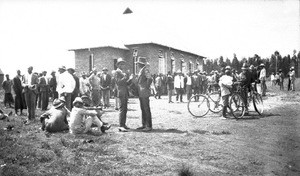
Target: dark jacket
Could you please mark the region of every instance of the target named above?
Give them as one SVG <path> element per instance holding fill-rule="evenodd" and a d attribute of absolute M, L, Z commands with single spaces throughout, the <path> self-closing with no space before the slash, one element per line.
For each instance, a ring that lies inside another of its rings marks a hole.
<path fill-rule="evenodd" d="M 173 90 L 174 88 L 174 80 L 172 76 L 170 75 L 168 75 L 167 80 L 167 89 L 169 90 Z"/>
<path fill-rule="evenodd" d="M 128 85 L 130 85 L 131 81 L 130 79 L 129 81 L 129 74 L 124 74 L 124 72 L 118 68 L 116 71 L 116 75 L 115 79 L 116 81 L 117 97 L 122 98 L 128 98 Z"/>
<path fill-rule="evenodd" d="M 111 85 L 111 76 L 108 74 L 106 74 L 106 79 L 104 79 L 104 74 L 102 74 L 100 78 L 100 85 L 102 90 L 109 90 Z"/>
<path fill-rule="evenodd" d="M 138 83 L 138 89 L 139 97 L 146 98 L 146 97 L 150 97 L 151 93 L 151 91 L 150 86 L 152 82 L 152 78 L 148 78 L 146 77 L 146 73 L 150 71 L 149 70 L 145 65 L 140 71 L 138 77 L 137 85 Z"/>

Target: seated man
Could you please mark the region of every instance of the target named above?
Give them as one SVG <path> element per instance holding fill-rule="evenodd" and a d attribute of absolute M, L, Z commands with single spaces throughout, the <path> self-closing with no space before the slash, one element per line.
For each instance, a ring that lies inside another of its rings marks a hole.
<path fill-rule="evenodd" d="M 42 124 L 42 130 L 46 130 L 48 132 L 57 132 L 67 130 L 69 129 L 67 119 L 67 115 L 71 114 L 70 113 L 66 108 L 65 109 L 64 102 L 58 99 L 56 99 L 53 101 L 53 105 L 50 110 L 41 115 L 40 120 Z"/>
<path fill-rule="evenodd" d="M 98 106 L 99 107 L 91 107 L 92 102 L 90 98 L 88 96 L 84 95 L 82 96 L 81 97 L 81 98 L 83 102 L 84 105 L 83 105 L 85 109 L 90 110 L 95 110 L 97 112 L 97 116 L 99 120 L 103 123 L 103 125 L 101 129 L 102 131 L 104 127 L 104 126 L 109 124 L 105 122 L 103 122 L 103 119 L 102 121 L 101 117 L 103 114 L 102 107 Z M 94 127 L 93 124 L 92 127 Z M 104 132 L 103 130 L 102 132 Z"/>
<path fill-rule="evenodd" d="M 75 134 L 81 134 L 85 133 L 92 132 L 91 129 L 92 123 L 96 124 L 98 128 L 99 131 L 104 132 L 110 128 L 110 126 L 104 126 L 102 129 L 103 123 L 98 119 L 97 115 L 98 113 L 94 110 L 88 110 L 84 108 L 84 104 L 81 98 L 80 97 L 76 97 L 73 103 L 73 107 L 74 106 L 71 112 L 70 119 L 70 133 Z"/>

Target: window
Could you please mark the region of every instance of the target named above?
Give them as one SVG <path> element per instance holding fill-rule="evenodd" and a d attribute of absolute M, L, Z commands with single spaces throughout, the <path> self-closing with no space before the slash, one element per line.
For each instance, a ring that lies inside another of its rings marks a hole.
<path fill-rule="evenodd" d="M 186 62 L 184 62 L 183 58 L 181 61 L 181 72 L 184 73 L 186 72 Z"/>
<path fill-rule="evenodd" d="M 95 55 L 91 54 L 89 56 L 89 71 L 92 71 L 94 67 L 94 56 Z"/>
<path fill-rule="evenodd" d="M 158 53 L 159 68 L 159 73 L 166 74 L 166 57 L 164 57 L 164 53 L 163 50 L 159 50 Z"/>
<path fill-rule="evenodd" d="M 136 64 L 138 56 L 138 50 L 137 49 L 133 49 L 133 72 L 136 76 L 138 73 L 137 64 Z"/>
<path fill-rule="evenodd" d="M 171 66 L 171 70 L 170 71 L 172 74 L 175 73 L 175 61 L 174 54 L 172 51 L 170 54 L 171 63 L 170 61 Z"/>

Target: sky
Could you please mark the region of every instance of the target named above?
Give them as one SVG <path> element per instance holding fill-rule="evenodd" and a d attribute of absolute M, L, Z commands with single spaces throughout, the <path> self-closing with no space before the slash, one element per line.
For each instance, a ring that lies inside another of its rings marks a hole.
<path fill-rule="evenodd" d="M 75 67 L 75 53 L 67 50 L 72 49 L 105 46 L 111 46 L 124 48 L 124 44 L 143 43 L 152 42 L 194 53 L 212 59 L 222 57 L 232 59 L 235 52 L 239 59 L 246 57 L 252 57 L 255 53 L 264 58 L 269 57 L 277 50 L 283 55 L 292 54 L 294 49 L 300 51 L 300 4 L 298 0 L 272 0 L 266 1 L 258 0 L 155 0 L 61 0 L 0 0 L 0 69 L 6 74 L 15 75 L 18 68 L 24 73 L 29 66 L 33 66 L 35 71 L 40 72 L 44 70 L 48 71 L 55 70 L 62 65 L 69 67 Z M 134 13 L 123 15 L 124 11 L 128 6 Z"/>

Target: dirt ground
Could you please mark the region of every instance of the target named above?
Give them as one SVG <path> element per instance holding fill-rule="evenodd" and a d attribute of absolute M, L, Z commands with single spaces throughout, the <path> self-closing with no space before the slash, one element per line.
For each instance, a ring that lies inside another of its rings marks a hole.
<path fill-rule="evenodd" d="M 104 111 L 103 120 L 113 125 L 107 133 L 100 136 L 82 135 L 75 136 L 65 133 L 48 134 L 39 130 L 40 124 L 38 120 L 33 124 L 26 126 L 22 124 L 25 117 L 13 117 L 10 122 L 0 121 L 0 175 L 105 175 L 125 176 L 130 175 L 163 175 L 167 176 L 176 175 L 184 169 L 195 175 L 300 175 L 300 99 L 299 82 L 297 82 L 298 87 L 296 92 L 279 91 L 279 87 L 273 87 L 268 84 L 267 96 L 264 100 L 265 110 L 263 116 L 259 116 L 251 109 L 250 115 L 241 120 L 230 119 L 221 121 L 220 114 L 209 114 L 202 118 L 195 118 L 190 115 L 187 109 L 187 103 L 180 103 L 168 104 L 166 95 L 159 100 L 150 97 L 150 104 L 152 113 L 154 130 L 150 132 L 143 132 L 135 130 L 124 133 L 118 132 L 118 112 L 112 108 Z M 127 125 L 134 129 L 141 125 L 139 103 L 138 99 L 130 99 L 127 117 Z M 15 125 L 11 132 L 3 129 L 9 124 Z M 12 109 L 5 109 L 6 113 Z M 38 116 L 42 113 L 38 111 Z"/>

